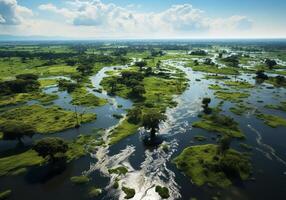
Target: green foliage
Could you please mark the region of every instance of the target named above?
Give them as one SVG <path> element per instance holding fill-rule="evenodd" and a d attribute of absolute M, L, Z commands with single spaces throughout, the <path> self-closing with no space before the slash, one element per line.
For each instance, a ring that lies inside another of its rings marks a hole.
<path fill-rule="evenodd" d="M 38 155 L 34 150 L 29 150 L 27 151 L 19 154 L 6 157 L 2 158 L 0 158 L 0 176 L 11 174 L 12 174 L 17 171 L 26 167 L 35 166 L 33 165 L 38 165 L 44 162 L 43 158 L 39 156 Z"/>
<path fill-rule="evenodd" d="M 137 132 L 137 130 L 139 127 L 140 126 L 132 123 L 129 123 L 127 119 L 125 119 L 116 127 L 112 130 L 112 133 L 110 137 L 110 144 L 114 144 L 121 140 L 122 139 Z"/>
<path fill-rule="evenodd" d="M 46 134 L 64 130 L 69 128 L 73 128 L 77 124 L 75 116 L 75 113 L 70 111 L 66 111 L 59 107 L 54 106 L 50 107 L 45 107 L 38 105 L 32 105 L 30 106 L 23 106 L 18 108 L 12 109 L 0 114 L 0 126 L 1 126 L 11 120 L 22 121 L 23 123 L 31 125 L 35 129 L 37 133 Z M 82 123 L 94 120 L 97 117 L 93 114 L 83 114 L 81 117 L 81 121 Z"/>
<path fill-rule="evenodd" d="M 225 81 L 224 84 L 228 86 L 230 86 L 237 89 L 237 88 L 240 89 L 247 89 L 255 87 L 251 84 L 245 81 Z"/>
<path fill-rule="evenodd" d="M 208 73 L 214 74 L 229 75 L 238 75 L 239 73 L 236 69 L 229 67 L 224 67 L 220 68 L 216 66 L 204 65 L 198 65 L 196 66 L 191 66 L 194 71 L 198 71 Z"/>
<path fill-rule="evenodd" d="M 166 118 L 167 117 L 156 110 L 153 109 L 143 115 L 143 123 L 142 123 L 146 130 L 151 130 L 151 136 L 155 136 L 156 131 L 160 128 L 159 127 L 160 122 L 165 120 Z"/>
<path fill-rule="evenodd" d="M 231 149 L 227 150 L 223 156 L 218 154 L 218 145 L 209 144 L 207 145 L 201 145 L 189 147 L 183 150 L 179 156 L 174 159 L 174 161 L 178 169 L 182 170 L 186 175 L 192 178 L 192 180 L 195 184 L 200 186 L 207 183 L 220 187 L 229 187 L 232 183 L 232 179 L 239 178 L 245 180 L 250 177 L 251 169 L 251 165 L 248 158 L 240 153 L 236 151 Z"/>
<path fill-rule="evenodd" d="M 160 195 L 162 199 L 166 199 L 170 197 L 168 188 L 166 187 L 162 187 L 158 185 L 155 187 L 155 191 Z"/>
<path fill-rule="evenodd" d="M 210 115 L 205 115 L 203 116 L 201 121 L 198 121 L 193 123 L 193 127 L 200 128 L 204 129 L 208 131 L 220 133 L 224 135 L 228 135 L 232 137 L 243 138 L 244 136 L 240 129 L 239 128 L 237 123 L 231 118 L 221 114 L 219 114 L 215 112 L 216 113 L 214 113 Z"/>
<path fill-rule="evenodd" d="M 94 198 L 98 196 L 102 193 L 102 190 L 99 188 L 95 187 L 91 187 L 89 190 L 88 194 L 89 198 Z"/>
<path fill-rule="evenodd" d="M 3 131 L 3 139 L 6 140 L 13 140 L 17 139 L 17 140 L 21 141 L 21 138 L 26 137 L 24 136 L 31 137 L 36 133 L 34 127 L 29 124 L 26 123 L 21 121 L 9 120 L 11 121 L 6 121 L 6 122 L 0 125 L 0 129 L 2 133 Z"/>
<path fill-rule="evenodd" d="M 283 118 L 278 116 L 272 115 L 264 114 L 258 113 L 260 114 L 256 114 L 256 117 L 264 121 L 264 123 L 271 127 L 275 128 L 279 126 L 286 126 L 286 119 Z"/>
<path fill-rule="evenodd" d="M 15 105 L 22 103 L 24 103 L 31 100 L 36 100 L 43 104 L 45 104 L 49 103 L 54 100 L 58 98 L 59 97 L 55 94 L 48 94 L 37 92 L 34 92 L 30 93 L 21 93 L 10 95 L 8 95 L 0 97 L 0 106 Z"/>
<path fill-rule="evenodd" d="M 100 98 L 91 93 L 90 93 L 83 87 L 79 87 L 81 88 L 76 88 L 71 94 L 72 98 L 73 98 L 71 102 L 74 105 L 92 106 L 102 106 L 106 104 L 108 100 Z"/>
<path fill-rule="evenodd" d="M 139 124 L 137 123 L 141 122 L 142 118 L 142 111 L 140 107 L 135 107 L 131 109 L 128 112 L 127 116 L 128 118 L 128 122 L 135 124 Z"/>
<path fill-rule="evenodd" d="M 129 170 L 125 167 L 124 166 L 120 166 L 120 167 L 109 169 L 108 170 L 109 173 L 112 174 L 125 175 L 128 171 Z"/>
<path fill-rule="evenodd" d="M 53 162 L 58 154 L 64 154 L 67 152 L 68 148 L 68 147 L 67 143 L 63 140 L 59 138 L 51 137 L 47 137 L 36 142 L 36 143 L 33 148 L 38 154 L 44 158 L 48 158 L 49 160 Z"/>
<path fill-rule="evenodd" d="M 231 107 L 229 110 L 237 115 L 242 115 L 248 111 L 252 109 L 244 104 L 237 104 L 236 107 Z"/>
<path fill-rule="evenodd" d="M 126 195 L 124 198 L 126 199 L 130 199 L 134 197 L 135 195 L 135 189 L 130 188 L 126 187 L 125 188 L 123 185 L 122 190 Z"/>
<path fill-rule="evenodd" d="M 3 200 L 8 199 L 12 192 L 12 190 L 8 189 L 10 190 L 7 190 L 0 192 L 0 200 Z"/>
<path fill-rule="evenodd" d="M 74 176 L 70 178 L 70 179 L 73 184 L 82 185 L 88 183 L 90 180 L 90 178 L 86 176 Z"/>
<path fill-rule="evenodd" d="M 232 102 L 240 102 L 243 100 L 241 99 L 248 98 L 250 95 L 248 93 L 234 92 L 218 91 L 216 93 L 215 91 L 215 96 L 220 99 L 226 100 Z"/>
<path fill-rule="evenodd" d="M 264 107 L 271 109 L 279 110 L 286 111 L 286 101 L 282 102 L 280 102 L 280 105 L 267 105 Z"/>

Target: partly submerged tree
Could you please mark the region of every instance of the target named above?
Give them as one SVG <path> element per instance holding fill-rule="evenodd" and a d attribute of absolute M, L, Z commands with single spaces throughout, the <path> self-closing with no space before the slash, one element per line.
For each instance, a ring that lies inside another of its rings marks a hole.
<path fill-rule="evenodd" d="M 66 142 L 63 139 L 54 137 L 47 137 L 36 142 L 36 143 L 33 148 L 38 154 L 44 158 L 46 158 L 51 162 L 55 162 L 56 160 L 56 158 L 60 158 L 64 157 L 63 155 L 67 152 L 68 148 L 68 146 Z"/>
<path fill-rule="evenodd" d="M 225 153 L 230 147 L 232 139 L 231 136 L 225 135 L 221 138 L 220 137 L 218 148 L 218 153 L 224 155 Z"/>
<path fill-rule="evenodd" d="M 150 130 L 150 136 L 153 137 L 154 137 L 159 128 L 159 126 L 160 122 L 165 120 L 166 118 L 167 117 L 158 111 L 156 110 L 151 110 L 144 114 L 143 119 L 143 125 L 145 129 Z"/>
<path fill-rule="evenodd" d="M 205 115 L 206 114 L 210 114 L 211 112 L 211 108 L 208 107 L 210 106 L 208 106 L 211 101 L 211 99 L 209 98 L 203 98 L 202 103 L 203 105 L 202 106 L 204 110 Z"/>
<path fill-rule="evenodd" d="M 3 139 L 9 140 L 13 140 L 17 139 L 21 144 L 22 140 L 21 139 L 26 136 L 28 137 L 32 137 L 36 132 L 33 126 L 30 125 L 21 121 L 19 121 L 11 120 L 1 125 L 0 129 L 3 134 Z"/>

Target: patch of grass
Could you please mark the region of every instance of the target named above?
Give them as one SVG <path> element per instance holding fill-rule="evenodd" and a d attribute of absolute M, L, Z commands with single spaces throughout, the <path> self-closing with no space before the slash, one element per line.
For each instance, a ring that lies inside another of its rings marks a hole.
<path fill-rule="evenodd" d="M 108 100 L 100 98 L 91 93 L 88 92 L 85 87 L 81 87 L 76 89 L 71 93 L 72 99 L 71 103 L 74 105 L 95 106 L 102 106 L 106 104 Z"/>
<path fill-rule="evenodd" d="M 264 121 L 264 123 L 271 127 L 275 128 L 279 126 L 286 126 L 286 119 L 283 118 L 278 116 L 265 114 L 258 113 L 260 114 L 256 114 L 257 118 L 258 118 Z"/>
<path fill-rule="evenodd" d="M 102 190 L 99 188 L 95 187 L 91 187 L 89 190 L 88 195 L 90 198 L 94 198 L 98 196 L 102 193 Z"/>
<path fill-rule="evenodd" d="M 193 127 L 205 129 L 205 130 L 231 136 L 231 137 L 242 138 L 244 137 L 244 135 L 239 128 L 237 123 L 231 118 L 221 114 L 213 113 L 215 114 L 209 115 L 203 115 L 202 120 L 193 123 Z"/>
<path fill-rule="evenodd" d="M 239 178 L 245 181 L 250 175 L 251 169 L 251 165 L 248 158 L 242 154 L 232 149 L 227 150 L 224 155 L 218 154 L 218 146 L 213 144 L 209 144 L 205 145 L 201 145 L 189 147 L 183 150 L 180 155 L 173 160 L 176 165 L 178 169 L 182 170 L 187 176 L 189 176 L 196 185 L 201 186 L 207 183 L 212 185 L 224 188 L 230 186 L 232 183 L 232 178 Z"/>
<path fill-rule="evenodd" d="M 205 75 L 205 79 L 213 79 L 220 80 L 229 79 L 229 77 L 227 76 L 213 75 Z"/>
<path fill-rule="evenodd" d="M 193 66 L 189 66 L 195 71 L 199 71 L 202 72 L 215 74 L 230 75 L 238 75 L 239 73 L 235 68 L 227 67 L 222 67 L 220 68 L 214 65 L 196 65 L 198 66 L 191 65 Z"/>
<path fill-rule="evenodd" d="M 12 190 L 8 189 L 10 190 L 7 190 L 0 192 L 0 200 L 3 200 L 8 199 L 12 192 Z"/>
<path fill-rule="evenodd" d="M 112 130 L 112 133 L 110 137 L 110 144 L 114 144 L 121 140 L 121 139 L 126 138 L 126 137 L 135 133 L 136 133 L 139 127 L 140 126 L 135 124 L 129 123 L 127 119 L 124 119 L 116 128 Z"/>
<path fill-rule="evenodd" d="M 155 191 L 160 195 L 162 199 L 166 199 L 170 197 L 168 188 L 166 187 L 162 187 L 158 185 L 155 187 Z"/>
<path fill-rule="evenodd" d="M 248 93 L 234 92 L 218 91 L 216 93 L 215 91 L 215 96 L 220 99 L 221 99 L 232 102 L 241 102 L 243 98 L 248 98 L 250 95 Z"/>
<path fill-rule="evenodd" d="M 66 111 L 59 107 L 53 106 L 48 108 L 38 105 L 32 105 L 30 106 L 24 106 L 6 111 L 0 115 L 0 125 L 5 123 L 10 120 L 21 121 L 28 124 L 32 125 L 35 129 L 37 133 L 45 134 L 52 133 L 75 127 L 76 121 L 75 113 L 71 111 Z M 96 118 L 96 114 L 84 114 L 81 116 L 79 116 L 81 123 L 92 121 Z"/>
<path fill-rule="evenodd" d="M 243 104 L 239 104 L 237 105 L 235 106 L 237 107 L 231 107 L 229 110 L 235 114 L 238 115 L 242 115 L 251 109 L 251 108 Z"/>
<path fill-rule="evenodd" d="M 94 145 L 101 145 L 101 141 L 100 140 L 96 140 L 96 137 L 93 135 L 79 135 L 79 136 L 68 144 L 69 147 L 67 152 L 66 153 L 68 162 L 79 158 L 89 153 L 89 147 L 92 146 L 94 147 Z"/>
<path fill-rule="evenodd" d="M 227 88 L 222 88 L 220 85 L 210 84 L 208 88 L 212 90 L 227 90 Z"/>
<path fill-rule="evenodd" d="M 233 87 L 237 89 L 237 88 L 242 89 L 249 89 L 254 87 L 255 86 L 245 81 L 225 81 L 224 83 L 225 85 Z"/>
<path fill-rule="evenodd" d="M 74 184 L 80 185 L 88 183 L 90 180 L 90 178 L 86 176 L 74 176 L 70 178 L 71 182 Z"/>
<path fill-rule="evenodd" d="M 29 150 L 25 152 L 20 154 L 15 155 L 2 158 L 0 158 L 0 176 L 1 176 L 12 174 L 16 175 L 15 174 L 17 171 L 30 166 L 39 165 L 44 162 L 44 159 L 37 154 L 34 150 Z"/>
<path fill-rule="evenodd" d="M 17 104 L 24 103 L 31 100 L 36 100 L 40 102 L 45 104 L 50 102 L 58 98 L 59 97 L 55 94 L 36 93 L 35 93 L 21 93 L 13 95 L 5 96 L 0 97 L 0 106 L 16 105 Z"/>
<path fill-rule="evenodd" d="M 59 80 L 55 79 L 41 79 L 39 80 L 40 84 L 40 87 L 43 88 L 54 85 L 57 85 L 57 81 Z"/>
<path fill-rule="evenodd" d="M 280 105 L 265 105 L 265 108 L 279 110 L 286 111 L 286 101 L 282 102 L 280 102 Z"/>
<path fill-rule="evenodd" d="M 123 185 L 122 190 L 126 195 L 124 198 L 126 199 L 130 199 L 134 197 L 135 195 L 135 189 L 130 188 L 126 187 L 125 188 Z"/>
<path fill-rule="evenodd" d="M 120 167 L 109 169 L 108 170 L 109 173 L 112 174 L 125 175 L 128 171 L 129 170 L 125 167 L 124 166 L 120 166 Z"/>

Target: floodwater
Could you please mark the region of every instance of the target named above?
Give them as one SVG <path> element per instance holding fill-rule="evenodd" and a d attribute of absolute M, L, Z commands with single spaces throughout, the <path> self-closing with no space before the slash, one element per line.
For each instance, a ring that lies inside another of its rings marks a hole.
<path fill-rule="evenodd" d="M 51 173 L 48 167 L 34 167 L 29 170 L 26 175 L 13 177 L 0 177 L 0 188 L 10 188 L 14 191 L 10 199 L 50 200 L 65 199 L 75 200 L 82 199 L 88 199 L 88 189 L 92 186 L 103 188 L 103 193 L 95 199 L 124 199 L 125 194 L 119 189 L 116 190 L 112 187 L 117 175 L 109 174 L 107 169 L 125 165 L 129 171 L 126 175 L 120 178 L 119 184 L 136 189 L 136 194 L 133 199 L 157 200 L 161 198 L 155 191 L 155 185 L 165 186 L 169 188 L 171 199 L 189 199 L 193 197 L 200 199 L 210 199 L 214 196 L 220 196 L 220 199 L 286 199 L 286 142 L 285 127 L 272 128 L 265 125 L 262 121 L 255 118 L 253 112 L 256 108 L 264 113 L 270 113 L 286 118 L 285 112 L 264 109 L 265 104 L 276 104 L 285 99 L 286 95 L 284 88 L 267 89 L 267 84 L 257 85 L 250 92 L 251 96 L 245 100 L 251 108 L 246 115 L 240 116 L 235 115 L 227 110 L 234 104 L 225 101 L 222 108 L 224 114 L 234 117 L 247 137 L 245 141 L 235 140 L 231 146 L 238 149 L 241 142 L 245 142 L 253 147 L 251 158 L 253 166 L 253 180 L 238 182 L 226 190 L 212 188 L 208 186 L 198 187 L 191 183 L 191 179 L 178 170 L 171 161 L 185 148 L 192 145 L 216 142 L 216 134 L 192 127 L 192 122 L 197 121 L 201 108 L 201 98 L 208 96 L 212 99 L 211 106 L 215 106 L 221 101 L 214 97 L 213 91 L 208 89 L 208 84 L 213 84 L 217 81 L 203 79 L 203 74 L 184 67 L 184 61 L 176 60 L 169 60 L 164 63 L 176 67 L 186 72 L 189 82 L 189 86 L 183 94 L 174 97 L 178 103 L 177 107 L 166 110 L 167 120 L 161 124 L 158 136 L 170 147 L 167 152 L 158 147 L 145 147 L 143 140 L 146 133 L 141 127 L 137 133 L 112 146 L 106 146 L 94 147 L 94 153 L 76 160 L 64 167 L 56 173 Z M 131 101 L 117 97 L 108 96 L 105 91 L 100 93 L 89 90 L 96 95 L 108 99 L 109 103 L 104 106 L 91 109 L 83 107 L 78 107 L 79 112 L 86 110 L 97 113 L 98 118 L 94 122 L 83 124 L 79 130 L 72 129 L 52 135 L 68 139 L 73 139 L 79 134 L 87 134 L 96 128 L 104 129 L 103 141 L 108 142 L 107 137 L 111 128 L 120 123 L 118 119 L 113 118 L 111 114 L 125 114 L 127 109 L 133 105 Z M 46 89 L 47 94 L 55 92 L 60 96 L 54 103 L 66 109 L 74 110 L 74 106 L 70 104 L 70 96 L 65 92 L 58 92 L 56 86 Z M 71 185 L 70 176 L 77 176 L 82 174 L 88 175 L 93 178 L 87 185 L 81 186 Z M 91 78 L 92 84 L 96 89 L 100 89 L 100 82 L 105 75 L 106 71 L 113 70 L 113 67 L 105 67 L 99 73 Z M 9 154 L 9 150 L 14 148 L 16 144 L 12 142 L 0 141 L 1 155 Z M 253 75 L 242 74 L 242 75 L 231 79 L 242 79 L 254 84 Z M 198 134 L 206 136 L 207 140 L 203 142 L 193 141 L 193 137 Z M 33 139 L 42 137 L 38 135 Z"/>

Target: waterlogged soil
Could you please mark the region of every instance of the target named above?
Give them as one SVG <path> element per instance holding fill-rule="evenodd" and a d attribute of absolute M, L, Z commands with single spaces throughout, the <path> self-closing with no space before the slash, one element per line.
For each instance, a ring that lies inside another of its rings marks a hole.
<path fill-rule="evenodd" d="M 236 107 L 234 102 L 224 101 L 221 108 L 223 114 L 233 117 L 245 135 L 245 140 L 234 140 L 232 147 L 240 151 L 246 151 L 238 145 L 242 142 L 252 146 L 251 159 L 254 171 L 251 180 L 242 182 L 238 181 L 227 189 L 219 189 L 208 186 L 198 187 L 192 183 L 191 179 L 178 170 L 172 160 L 181 153 L 183 149 L 192 145 L 216 143 L 216 134 L 197 128 L 192 127 L 193 122 L 200 120 L 198 115 L 201 111 L 201 99 L 206 96 L 212 99 L 210 106 L 213 107 L 218 105 L 221 100 L 215 97 L 215 90 L 208 89 L 210 84 L 217 84 L 223 87 L 223 81 L 216 82 L 212 79 L 204 79 L 205 73 L 193 70 L 189 67 L 185 67 L 185 61 L 176 60 L 168 60 L 163 63 L 179 68 L 185 72 L 189 81 L 189 86 L 183 94 L 174 97 L 178 104 L 175 108 L 166 110 L 167 120 L 161 124 L 158 139 L 162 140 L 167 148 L 145 146 L 143 141 L 148 134 L 144 129 L 140 128 L 137 133 L 111 146 L 105 145 L 94 147 L 93 153 L 74 161 L 57 171 L 53 170 L 48 167 L 32 167 L 25 175 L 10 177 L 0 177 L 0 189 L 12 189 L 11 199 L 41 199 L 45 200 L 56 199 L 89 199 L 88 193 L 89 189 L 95 186 L 102 189 L 102 194 L 95 199 L 124 199 L 126 194 L 121 190 L 122 186 L 135 189 L 135 195 L 132 199 L 162 199 L 155 191 L 155 185 L 165 186 L 169 189 L 170 199 L 188 199 L 192 198 L 203 199 L 210 199 L 215 196 L 221 199 L 286 199 L 286 164 L 285 127 L 271 128 L 255 117 L 255 109 L 263 113 L 275 115 L 286 118 L 286 113 L 278 110 L 270 110 L 263 106 L 270 104 L 278 104 L 286 98 L 286 90 L 282 88 L 267 89 L 268 84 L 256 84 L 252 74 L 243 74 L 235 77 L 230 75 L 230 80 L 244 80 L 254 85 L 254 88 L 242 89 L 238 91 L 250 93 L 248 97 L 243 100 L 249 108 L 243 115 L 237 115 L 228 110 L 232 107 Z M 104 142 L 108 142 L 109 129 L 118 124 L 119 120 L 111 116 L 115 114 L 125 114 L 127 109 L 133 105 L 131 101 L 117 97 L 111 97 L 104 92 L 100 93 L 89 90 L 97 96 L 107 99 L 109 103 L 103 106 L 94 108 L 78 107 L 79 112 L 87 110 L 97 114 L 97 119 L 93 122 L 85 124 L 78 130 L 72 129 L 52 135 L 71 140 L 79 134 L 85 134 L 96 128 L 105 128 Z M 56 93 L 60 97 L 52 103 L 68 110 L 74 110 L 74 106 L 70 104 L 71 98 L 68 93 L 59 91 L 56 86 L 45 89 L 45 93 Z M 95 88 L 99 89 L 102 78 L 106 76 L 105 72 L 113 69 L 113 67 L 105 67 L 99 73 L 91 78 L 92 83 Z M 74 185 L 70 180 L 71 176 L 87 175 L 92 179 L 86 185 Z M 17 143 L 4 141 L 0 141 L 1 157 L 10 150 L 16 147 Z M 124 166 L 128 171 L 125 175 L 110 174 L 108 169 Z M 193 139 L 198 134 L 206 137 L 206 141 L 197 141 Z M 116 181 L 119 185 L 118 189 L 113 188 Z M 36 135 L 33 140 L 44 136 Z M 237 91 L 231 88 L 227 91 Z"/>

